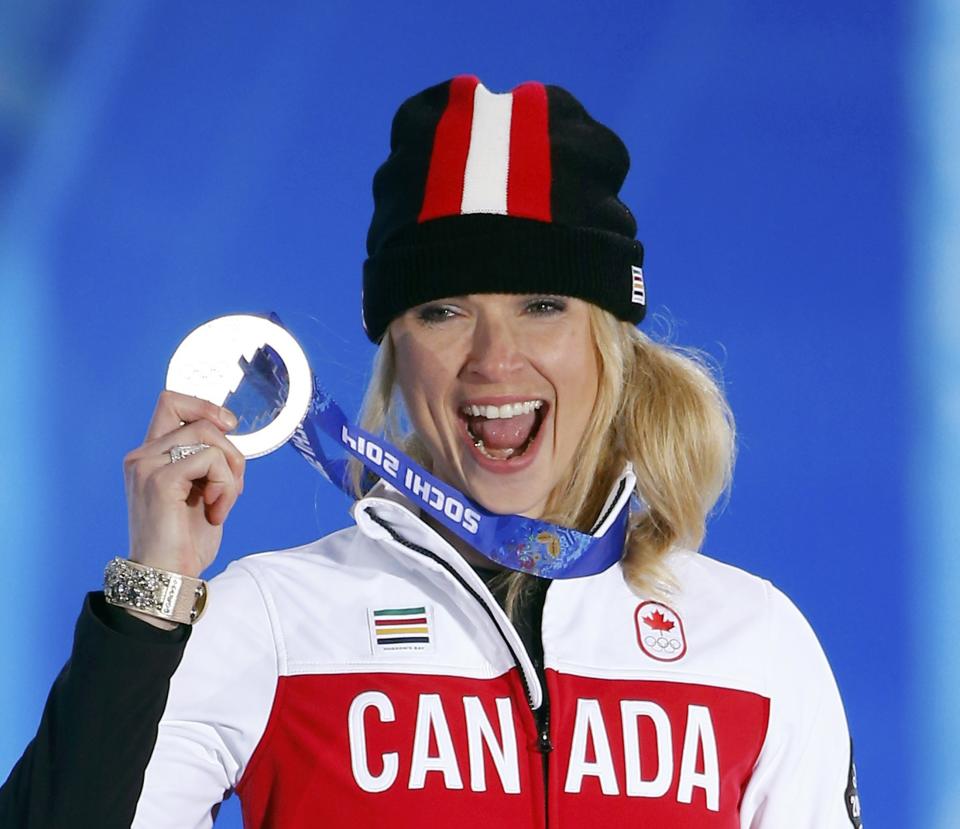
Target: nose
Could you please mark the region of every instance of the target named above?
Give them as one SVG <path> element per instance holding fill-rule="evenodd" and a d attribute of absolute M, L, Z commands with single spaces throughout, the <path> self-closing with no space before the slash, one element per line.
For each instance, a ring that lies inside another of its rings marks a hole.
<path fill-rule="evenodd" d="M 465 379 L 469 379 L 475 382 L 499 382 L 509 379 L 523 368 L 524 358 L 518 343 L 516 333 L 503 315 L 483 311 L 477 315 L 472 332 L 468 354 L 462 370 Z"/>

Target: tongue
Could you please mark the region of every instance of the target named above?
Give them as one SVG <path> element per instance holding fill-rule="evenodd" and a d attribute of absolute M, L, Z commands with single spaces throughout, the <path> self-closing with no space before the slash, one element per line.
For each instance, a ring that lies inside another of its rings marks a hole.
<path fill-rule="evenodd" d="M 527 441 L 534 426 L 536 414 L 532 413 L 499 419 L 488 419 L 480 417 L 471 419 L 471 432 L 483 441 L 485 447 L 493 449 L 518 449 Z"/>

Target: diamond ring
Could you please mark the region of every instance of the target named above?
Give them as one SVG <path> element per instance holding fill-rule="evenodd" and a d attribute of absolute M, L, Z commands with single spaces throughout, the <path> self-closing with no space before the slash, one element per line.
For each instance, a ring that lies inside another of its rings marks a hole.
<path fill-rule="evenodd" d="M 210 445 L 202 443 L 187 445 L 176 445 L 169 450 L 169 454 L 171 463 L 175 463 L 185 458 L 198 453 L 210 447 Z"/>

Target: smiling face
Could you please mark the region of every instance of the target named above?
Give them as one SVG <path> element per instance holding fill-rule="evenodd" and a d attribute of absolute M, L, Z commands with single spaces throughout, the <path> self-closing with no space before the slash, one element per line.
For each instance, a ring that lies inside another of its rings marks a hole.
<path fill-rule="evenodd" d="M 568 473 L 578 447 L 590 421 L 598 391 L 599 371 L 586 302 L 574 298 L 540 295 L 478 294 L 432 302 L 410 309 L 391 323 L 389 331 L 395 349 L 397 378 L 412 424 L 433 460 L 433 472 L 493 512 L 540 517 L 552 490 Z"/>

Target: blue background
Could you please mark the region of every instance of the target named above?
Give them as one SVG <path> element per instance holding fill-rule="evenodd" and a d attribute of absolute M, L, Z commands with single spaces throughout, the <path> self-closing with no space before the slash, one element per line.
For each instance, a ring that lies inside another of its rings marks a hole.
<path fill-rule="evenodd" d="M 960 583 L 956 562 L 960 350 L 950 316 L 960 305 L 954 278 L 960 252 L 951 241 L 960 195 L 954 146 L 960 122 L 950 91 L 960 79 L 950 57 L 960 46 L 960 14 L 944 2 L 807 2 L 485 3 L 462 7 L 410 0 L 403 8 L 345 3 L 46 2 L 0 3 L 0 435 L 0 548 L 5 588 L 0 606 L 0 780 L 35 730 L 47 689 L 65 659 L 84 592 L 98 587 L 105 562 L 127 545 L 121 458 L 142 440 L 172 349 L 195 324 L 230 311 L 276 310 L 307 347 L 316 372 L 348 411 L 358 406 L 372 353 L 360 327 L 359 287 L 373 171 L 386 155 L 391 114 L 408 94 L 462 72 L 475 73 L 495 92 L 532 78 L 566 86 L 625 140 L 634 161 L 622 195 L 638 217 L 652 317 L 645 329 L 709 351 L 721 366 L 740 431 L 740 452 L 731 501 L 711 525 L 704 551 L 772 579 L 810 618 L 835 669 L 855 741 L 867 826 L 944 826 L 958 803 L 958 716 L 950 692 L 960 670 L 950 634 L 960 620 L 951 597 Z M 244 553 L 302 543 L 347 522 L 346 502 L 288 449 L 252 463 L 213 572 Z M 234 798 L 217 825 L 239 825 Z"/>

